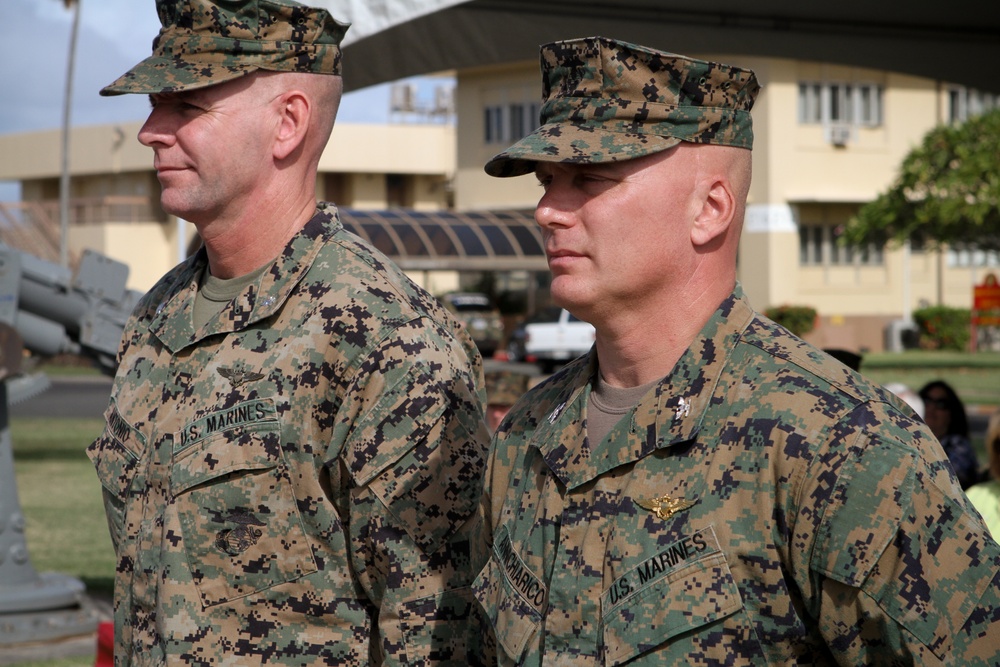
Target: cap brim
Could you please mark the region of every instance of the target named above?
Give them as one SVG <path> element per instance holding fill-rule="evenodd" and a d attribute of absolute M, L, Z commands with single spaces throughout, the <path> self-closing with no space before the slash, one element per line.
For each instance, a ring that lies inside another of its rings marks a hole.
<path fill-rule="evenodd" d="M 189 60 L 174 57 L 150 56 L 135 66 L 111 84 L 101 89 L 100 96 L 110 96 L 124 94 L 151 94 L 183 91 L 202 88 L 245 76 L 259 69 L 259 65 L 253 64 L 221 65 L 215 62 L 200 62 L 194 58 Z"/>
<path fill-rule="evenodd" d="M 490 160 L 485 166 L 486 173 L 495 177 L 510 177 L 528 174 L 534 172 L 537 162 L 548 162 L 586 164 L 596 164 L 629 160 L 669 149 L 680 143 L 682 139 L 676 137 L 650 134 L 610 131 L 605 129 L 562 123 L 554 123 L 542 126 Z"/>

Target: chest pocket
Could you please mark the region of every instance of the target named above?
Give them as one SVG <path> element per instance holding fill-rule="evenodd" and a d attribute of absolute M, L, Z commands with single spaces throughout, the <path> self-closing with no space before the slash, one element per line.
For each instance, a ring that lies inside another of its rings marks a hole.
<path fill-rule="evenodd" d="M 547 595 L 547 590 L 538 578 L 526 566 L 514 550 L 505 525 L 497 533 L 490 560 L 473 584 L 473 592 L 494 629 L 498 643 L 507 654 L 516 661 L 522 657 L 529 642 L 538 632 Z"/>
<path fill-rule="evenodd" d="M 616 580 L 601 596 L 602 618 L 603 664 L 609 667 L 626 663 L 645 654 L 650 664 L 681 664 L 693 655 L 720 660 L 718 664 L 728 664 L 735 649 L 741 658 L 751 658 L 750 664 L 767 664 L 743 609 L 742 599 L 724 554 L 719 547 L 713 529 L 708 527 L 682 539 L 644 560 Z"/>
<path fill-rule="evenodd" d="M 316 571 L 317 567 L 295 502 L 288 468 L 282 457 L 278 422 L 267 419 L 212 431 L 212 435 L 198 440 L 175 451 L 171 473 L 171 491 L 180 518 L 184 547 L 192 578 L 206 607 L 258 592 Z M 268 402 L 256 402 L 244 407 L 250 410 L 274 410 Z M 175 440 L 184 441 L 180 434 Z"/>

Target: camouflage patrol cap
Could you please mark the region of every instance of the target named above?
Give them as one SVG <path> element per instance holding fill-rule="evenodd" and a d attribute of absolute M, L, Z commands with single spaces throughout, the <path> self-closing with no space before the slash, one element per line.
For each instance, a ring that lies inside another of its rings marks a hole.
<path fill-rule="evenodd" d="M 153 42 L 153 53 L 99 93 L 105 96 L 127 93 L 151 94 L 195 89 L 220 83 L 246 75 L 260 69 L 265 70 L 339 75 L 341 71 L 341 53 L 339 45 L 350 25 L 334 20 L 326 10 L 305 6 L 290 0 L 155 0 L 162 28 Z"/>
<path fill-rule="evenodd" d="M 509 370 L 499 370 L 491 369 L 486 371 L 485 376 L 487 403 L 491 405 L 512 405 L 527 391 L 529 378 L 525 373 Z"/>
<path fill-rule="evenodd" d="M 690 58 L 602 37 L 591 37 L 542 45 L 540 54 L 543 84 L 541 127 L 486 163 L 486 173 L 499 177 L 519 176 L 533 171 L 537 162 L 598 163 L 628 160 L 671 148 L 682 141 L 752 148 L 753 135 L 750 111 L 760 87 L 752 70 Z"/>

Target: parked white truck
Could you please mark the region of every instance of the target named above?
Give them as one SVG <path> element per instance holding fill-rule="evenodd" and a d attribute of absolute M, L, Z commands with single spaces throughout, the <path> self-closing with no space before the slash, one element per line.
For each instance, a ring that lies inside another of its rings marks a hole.
<path fill-rule="evenodd" d="M 578 319 L 564 309 L 554 307 L 542 311 L 526 320 L 512 336 L 508 349 L 508 358 L 512 361 L 526 361 L 539 364 L 544 372 L 551 372 L 558 364 L 566 362 L 588 352 L 596 339 L 594 326 Z"/>

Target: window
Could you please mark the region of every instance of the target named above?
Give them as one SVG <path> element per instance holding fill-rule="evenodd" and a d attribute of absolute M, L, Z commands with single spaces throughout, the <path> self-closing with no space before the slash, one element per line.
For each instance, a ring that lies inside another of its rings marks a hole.
<path fill-rule="evenodd" d="M 821 123 L 823 118 L 821 110 L 822 87 L 818 84 L 808 83 L 800 83 L 799 88 L 799 122 L 803 124 L 816 124 Z"/>
<path fill-rule="evenodd" d="M 387 208 L 409 208 L 412 204 L 412 197 L 409 195 L 411 190 L 408 176 L 401 174 L 390 174 L 385 174 L 386 200 Z"/>
<path fill-rule="evenodd" d="M 801 124 L 837 124 L 874 127 L 882 125 L 882 103 L 883 87 L 876 84 L 830 83 L 803 82 L 799 84 L 798 118 Z"/>
<path fill-rule="evenodd" d="M 818 226 L 808 226 L 802 225 L 799 230 L 800 242 L 800 264 L 805 265 L 821 265 L 823 262 L 823 235 L 824 227 Z"/>
<path fill-rule="evenodd" d="M 957 244 L 948 248 L 947 253 L 947 263 L 949 267 L 1000 267 L 1000 252 L 994 251 L 981 250 Z"/>
<path fill-rule="evenodd" d="M 858 87 L 857 92 L 857 100 L 858 120 L 862 125 L 873 126 L 880 126 L 882 123 L 882 86 L 868 85 Z"/>
<path fill-rule="evenodd" d="M 525 105 L 521 104 L 511 104 L 508 108 L 510 120 L 510 140 L 516 140 L 528 134 L 527 125 L 531 122 L 526 119 Z"/>
<path fill-rule="evenodd" d="M 502 107 L 497 106 L 485 107 L 484 116 L 484 122 L 485 128 L 484 137 L 486 144 L 502 143 L 506 141 L 503 129 L 503 111 Z"/>
<path fill-rule="evenodd" d="M 506 104 L 499 104 L 487 106 L 484 113 L 484 139 L 486 144 L 507 144 L 515 142 L 535 130 L 539 126 L 540 102 L 513 102 Z"/>
<path fill-rule="evenodd" d="M 968 88 L 956 86 L 949 88 L 948 123 L 955 123 L 962 122 L 972 117 L 1000 106 L 1000 96 Z"/>
<path fill-rule="evenodd" d="M 819 224 L 804 224 L 799 227 L 800 264 L 804 266 L 825 266 L 880 265 L 884 262 L 883 249 L 873 244 L 860 247 L 841 244 L 839 240 L 843 233 L 843 225 Z"/>

